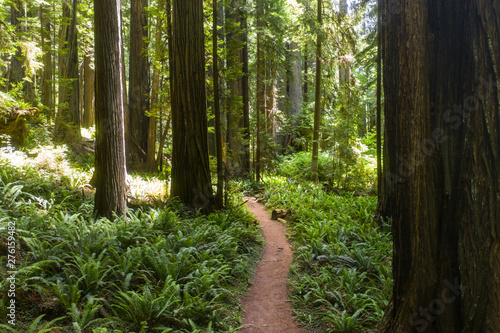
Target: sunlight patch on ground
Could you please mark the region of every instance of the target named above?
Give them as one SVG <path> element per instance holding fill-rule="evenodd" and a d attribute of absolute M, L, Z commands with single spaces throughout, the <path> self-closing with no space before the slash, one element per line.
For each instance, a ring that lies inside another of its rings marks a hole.
<path fill-rule="evenodd" d="M 147 202 L 153 200 L 163 200 L 167 197 L 165 181 L 159 179 L 155 177 L 142 177 L 138 175 L 128 175 L 127 177 L 128 191 L 130 196 L 138 200 Z"/>
<path fill-rule="evenodd" d="M 62 145 L 60 146 L 41 146 L 31 150 L 27 153 L 19 151 L 7 151 L 5 150 L 0 152 L 0 158 L 4 159 L 9 161 L 11 165 L 19 168 L 30 167 L 38 171 L 43 176 L 49 176 L 54 174 L 62 179 L 66 180 L 72 188 L 79 188 L 89 183 L 93 172 L 87 172 L 74 168 L 69 162 L 67 158 L 68 149 L 66 145 Z"/>
<path fill-rule="evenodd" d="M 72 166 L 67 157 L 68 149 L 66 145 L 60 146 L 42 146 L 32 150 L 27 153 L 19 151 L 5 150 L 0 150 L 0 159 L 9 161 L 10 165 L 20 168 L 30 167 L 38 171 L 40 175 L 48 177 L 55 175 L 66 183 L 71 187 L 76 189 L 84 187 L 89 188 L 89 183 L 94 172 L 93 167 L 88 170 L 81 170 Z M 127 175 L 127 182 L 128 196 L 136 200 L 143 202 L 149 202 L 161 200 L 165 200 L 167 196 L 167 188 L 164 180 L 161 180 L 155 177 L 145 177 L 138 175 Z"/>

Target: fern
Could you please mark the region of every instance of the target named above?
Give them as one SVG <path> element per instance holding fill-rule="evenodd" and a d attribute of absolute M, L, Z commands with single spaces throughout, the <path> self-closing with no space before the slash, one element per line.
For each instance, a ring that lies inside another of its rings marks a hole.
<path fill-rule="evenodd" d="M 49 322 L 44 323 L 40 325 L 41 320 L 46 315 L 41 315 L 33 320 L 27 329 L 23 329 L 17 330 L 10 326 L 4 324 L 0 324 L 0 328 L 4 329 L 8 332 L 13 333 L 43 333 L 50 332 L 56 329 L 61 329 L 61 327 L 53 326 L 56 323 L 66 318 L 64 317 L 59 317 L 54 319 Z"/>

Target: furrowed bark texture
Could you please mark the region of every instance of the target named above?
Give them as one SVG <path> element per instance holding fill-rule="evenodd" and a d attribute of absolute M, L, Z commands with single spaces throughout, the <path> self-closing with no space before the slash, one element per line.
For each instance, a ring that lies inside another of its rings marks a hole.
<path fill-rule="evenodd" d="M 380 327 L 380 332 L 500 332 L 500 194 L 500 97 L 498 84 L 500 77 L 500 3 L 492 0 L 470 0 L 454 3 L 448 1 L 400 0 L 395 7 L 390 0 L 381 0 L 378 7 L 382 12 L 382 44 L 385 108 L 384 182 L 380 208 L 382 215 L 391 217 L 394 241 L 394 259 L 393 263 L 394 285 L 392 302 Z"/>
<path fill-rule="evenodd" d="M 96 148 L 95 169 L 96 189 L 94 210 L 100 216 L 105 216 L 112 219 L 115 212 L 118 216 L 125 215 L 126 203 L 126 178 L 124 124 L 122 71 L 121 45 L 120 0 L 100 0 L 94 2 L 95 16 L 95 50 L 96 82 Z"/>
<path fill-rule="evenodd" d="M 131 0 L 131 7 L 130 47 L 129 68 L 129 103 L 128 108 L 129 120 L 126 141 L 127 165 L 132 169 L 141 169 L 144 165 L 146 161 L 148 146 L 148 131 L 150 124 L 150 118 L 146 116 L 146 111 L 149 111 L 150 75 L 150 68 L 147 54 L 148 22 L 146 9 L 148 5 L 148 0 Z"/>
<path fill-rule="evenodd" d="M 205 92 L 205 73 L 203 15 L 203 0 L 197 0 L 189 1 L 177 0 L 173 3 L 173 28 L 172 95 L 172 129 L 173 133 L 171 191 L 171 197 L 179 197 L 188 207 L 208 209 L 212 206 L 213 196 L 209 168 L 207 114 Z"/>
<path fill-rule="evenodd" d="M 81 121 L 79 105 L 80 98 L 78 61 L 77 14 L 77 1 L 63 0 L 63 17 L 69 21 L 68 25 L 62 27 L 61 42 L 60 46 L 61 50 L 59 65 L 60 74 L 61 76 L 59 88 L 59 102 L 58 111 L 56 119 L 56 138 L 65 142 L 72 144 L 81 139 L 80 129 Z"/>

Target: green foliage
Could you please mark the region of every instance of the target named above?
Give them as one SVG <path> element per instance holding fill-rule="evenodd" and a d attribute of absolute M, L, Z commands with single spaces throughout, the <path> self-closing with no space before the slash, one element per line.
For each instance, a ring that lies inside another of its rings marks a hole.
<path fill-rule="evenodd" d="M 279 164 L 278 170 L 278 174 L 297 181 L 311 179 L 312 174 L 311 165 L 311 153 L 304 152 L 300 152 L 295 154 L 283 157 Z M 320 182 L 325 182 L 328 180 L 328 176 L 331 172 L 331 162 L 325 154 L 319 154 L 318 159 L 318 177 Z"/>
<path fill-rule="evenodd" d="M 269 206 L 275 208 L 291 208 L 293 213 L 289 220 L 294 249 L 294 261 L 292 267 L 290 282 L 295 313 L 304 324 L 323 332 L 351 332 L 370 331 L 382 318 L 384 309 L 389 301 L 392 289 L 392 276 L 391 271 L 392 245 L 390 233 L 372 224 L 376 203 L 376 198 L 365 196 L 357 196 L 348 192 L 338 195 L 328 194 L 319 186 L 309 182 L 292 182 L 281 177 L 266 178 L 267 185 L 264 196 Z"/>
<path fill-rule="evenodd" d="M 31 322 L 27 328 L 20 329 L 18 330 L 10 326 L 4 324 L 0 324 L 0 328 L 5 329 L 9 333 L 43 333 L 50 332 L 61 327 L 54 326 L 55 323 L 65 318 L 63 317 L 56 318 L 48 322 L 41 323 L 41 321 L 45 315 L 40 315 Z"/>
<path fill-rule="evenodd" d="M 25 164 L 21 167 L 12 166 L 7 160 L 0 160 L 0 230 L 6 230 L 9 222 L 16 221 L 16 274 L 17 323 L 16 330 L 1 326 L 10 332 L 46 332 L 58 324 L 64 332 L 155 332 L 234 331 L 240 317 L 237 300 L 247 285 L 262 243 L 261 236 L 252 216 L 242 207 L 205 216 L 192 214 L 181 218 L 184 212 L 172 204 L 160 209 L 128 210 L 127 219 L 119 218 L 112 222 L 106 219 L 93 219 L 91 198 L 71 189 L 71 182 L 62 182 L 49 168 L 45 174 Z M 0 286 L 0 302 L 7 304 L 8 283 L 2 282 Z M 0 235 L 0 246 L 6 246 L 7 236 L 4 231 Z M 4 266 L 0 270 L 0 281 L 6 281 L 7 271 Z M 45 316 L 35 317 L 43 312 Z M 64 158 L 59 164 L 68 161 Z"/>
<path fill-rule="evenodd" d="M 349 163 L 346 159 L 335 156 L 335 165 L 333 162 L 334 157 L 320 152 L 318 159 L 318 177 L 320 182 L 327 183 L 329 189 L 337 188 L 350 190 L 357 189 L 361 190 L 373 188 L 376 176 L 375 160 L 370 154 L 366 154 L 367 146 L 358 142 L 352 147 L 343 147 L 347 150 L 342 154 L 349 156 Z M 311 153 L 300 152 L 295 154 L 282 157 L 277 168 L 277 173 L 294 181 L 305 181 L 311 179 Z"/>

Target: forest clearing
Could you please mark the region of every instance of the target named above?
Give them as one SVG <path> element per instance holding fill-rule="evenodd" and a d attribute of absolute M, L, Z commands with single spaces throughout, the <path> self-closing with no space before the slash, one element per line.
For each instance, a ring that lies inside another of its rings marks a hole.
<path fill-rule="evenodd" d="M 290 332 L 445 333 L 500 332 L 500 9 L 497 0 L 468 0 L 464 2 L 405 0 L 59 0 L 0 0 L 0 333 Z"/>

